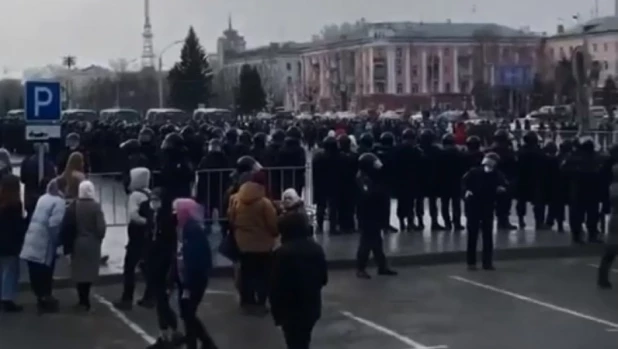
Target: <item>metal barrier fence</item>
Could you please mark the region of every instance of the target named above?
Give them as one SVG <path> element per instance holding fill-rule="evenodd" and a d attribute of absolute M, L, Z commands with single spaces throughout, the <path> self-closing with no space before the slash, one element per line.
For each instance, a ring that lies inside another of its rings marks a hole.
<path fill-rule="evenodd" d="M 193 187 L 193 197 L 207 209 L 207 220 L 220 219 L 225 219 L 226 215 L 225 209 L 227 205 L 227 191 L 232 184 L 231 175 L 234 169 L 210 169 L 196 171 Z M 128 197 L 122 179 L 122 173 L 90 173 L 87 178 L 93 182 L 97 191 L 97 197 L 101 205 L 108 226 L 126 226 L 128 222 L 127 201 Z M 265 168 L 268 195 L 275 200 L 279 200 L 282 192 L 289 188 L 295 188 L 302 197 L 308 207 L 313 206 L 313 202 L 311 186 L 311 176 L 310 165 L 301 167 L 287 167 Z"/>
<path fill-rule="evenodd" d="M 600 149 L 606 150 L 614 144 L 618 143 L 618 131 L 600 131 L 596 130 L 588 132 L 580 136 L 580 132 L 576 130 L 559 130 L 555 131 L 547 130 L 537 130 L 535 131 L 544 142 L 553 141 L 559 144 L 565 140 L 581 136 L 585 136 L 591 137 Z M 522 130 L 511 131 L 516 141 L 521 141 L 522 137 L 528 131 Z"/>

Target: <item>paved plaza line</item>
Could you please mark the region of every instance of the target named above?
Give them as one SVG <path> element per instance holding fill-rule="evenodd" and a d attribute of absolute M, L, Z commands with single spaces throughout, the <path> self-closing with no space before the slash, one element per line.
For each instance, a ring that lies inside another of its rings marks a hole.
<path fill-rule="evenodd" d="M 409 346 L 409 349 L 446 349 L 449 347 L 445 345 L 433 346 L 427 346 L 419 343 L 406 336 L 405 336 L 383 326 L 366 319 L 357 316 L 347 311 L 341 311 L 340 313 L 350 319 L 357 322 L 369 327 L 375 330 L 391 337 Z"/>
<path fill-rule="evenodd" d="M 599 267 L 599 265 L 595 264 L 587 264 L 587 266 L 598 269 Z M 609 270 L 613 273 L 618 273 L 618 269 L 611 269 Z"/>
<path fill-rule="evenodd" d="M 602 319 L 589 315 L 566 308 L 542 301 L 500 288 L 475 281 L 459 276 L 451 275 L 450 278 L 454 280 L 501 294 L 549 309 L 576 317 L 600 324 L 604 325 L 613 330 L 618 330 L 618 324 L 607 320 Z"/>
<path fill-rule="evenodd" d="M 103 297 L 97 294 L 93 294 L 94 298 L 101 304 L 108 308 L 111 313 L 131 330 L 140 337 L 148 344 L 151 345 L 155 343 L 155 338 L 150 335 L 140 326 L 136 323 L 132 321 L 124 314 L 120 310 L 116 309 L 114 305 L 109 301 Z"/>

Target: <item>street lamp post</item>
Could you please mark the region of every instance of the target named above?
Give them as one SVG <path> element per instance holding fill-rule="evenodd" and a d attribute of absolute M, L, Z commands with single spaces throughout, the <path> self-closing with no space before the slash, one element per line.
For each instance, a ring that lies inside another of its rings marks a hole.
<path fill-rule="evenodd" d="M 169 44 L 159 53 L 158 60 L 158 90 L 159 108 L 163 108 L 164 103 L 163 88 L 163 73 L 162 75 L 163 65 L 162 58 L 165 52 L 174 46 L 180 44 L 184 42 L 184 40 L 177 40 Z"/>

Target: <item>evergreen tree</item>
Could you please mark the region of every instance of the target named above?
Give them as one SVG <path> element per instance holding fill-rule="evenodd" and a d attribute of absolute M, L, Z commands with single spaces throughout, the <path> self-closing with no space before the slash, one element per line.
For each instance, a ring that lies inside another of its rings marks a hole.
<path fill-rule="evenodd" d="M 260 74 L 255 67 L 253 67 L 248 64 L 244 64 L 241 68 L 241 71 L 239 77 L 239 85 L 237 97 L 237 104 L 240 112 L 246 115 L 255 113 L 263 110 L 266 105 L 266 95 L 263 88 Z"/>
<path fill-rule="evenodd" d="M 491 92 L 491 87 L 486 83 L 482 80 L 476 80 L 471 91 L 471 95 L 473 96 L 476 108 L 480 110 L 490 110 L 493 108 L 493 104 Z"/>
<path fill-rule="evenodd" d="M 181 53 L 180 62 L 176 63 L 169 73 L 168 78 L 170 91 L 169 97 L 171 106 L 189 111 L 197 108 L 199 104 L 208 105 L 211 92 L 211 79 L 212 73 L 206 58 L 206 54 L 197 37 L 193 28 L 191 27 L 186 38 Z"/>

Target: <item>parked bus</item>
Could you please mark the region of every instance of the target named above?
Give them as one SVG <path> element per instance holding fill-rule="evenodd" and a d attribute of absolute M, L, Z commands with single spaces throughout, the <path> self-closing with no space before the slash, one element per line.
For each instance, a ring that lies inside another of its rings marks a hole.
<path fill-rule="evenodd" d="M 67 109 L 62 112 L 61 121 L 80 121 L 93 122 L 98 120 L 99 116 L 97 112 L 93 110 L 85 109 Z"/>
<path fill-rule="evenodd" d="M 227 109 L 209 108 L 197 108 L 193 113 L 193 120 L 197 122 L 208 121 L 214 122 L 223 121 L 231 121 L 233 115 L 231 111 Z"/>
<path fill-rule="evenodd" d="M 108 109 L 101 110 L 99 114 L 101 122 L 105 122 L 107 123 L 115 121 L 121 121 L 130 124 L 136 123 L 140 123 L 142 119 L 141 114 L 137 111 L 133 109 L 117 108 L 112 108 Z"/>
<path fill-rule="evenodd" d="M 146 114 L 146 122 L 151 125 L 160 125 L 168 123 L 177 124 L 184 124 L 190 121 L 191 116 L 187 113 L 179 109 L 167 108 L 157 108 L 153 109 L 149 109 Z"/>

